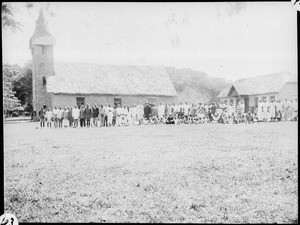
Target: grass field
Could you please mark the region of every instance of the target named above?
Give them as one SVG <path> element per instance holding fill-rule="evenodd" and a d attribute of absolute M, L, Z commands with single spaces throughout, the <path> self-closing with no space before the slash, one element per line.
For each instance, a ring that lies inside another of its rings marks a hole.
<path fill-rule="evenodd" d="M 298 223 L 298 133 L 297 122 L 281 122 L 279 123 L 253 124 L 235 124 L 169 125 L 112 128 L 46 129 L 35 129 L 38 123 L 4 124 L 4 178 L 5 212 L 10 212 L 16 215 L 20 222 L 195 222 L 202 223 L 207 222 L 240 223 L 248 222 L 271 223 Z"/>

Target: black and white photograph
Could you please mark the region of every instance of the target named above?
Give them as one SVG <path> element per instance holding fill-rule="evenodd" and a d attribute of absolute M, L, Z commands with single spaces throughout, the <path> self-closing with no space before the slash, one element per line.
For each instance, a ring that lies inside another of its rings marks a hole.
<path fill-rule="evenodd" d="M 17 225 L 21 223 L 272 223 L 298 224 L 298 75 L 297 14 L 300 9 L 300 1 L 290 1 L 218 2 L 2 2 L 3 171 L 3 209 L 0 213 L 0 225 Z"/>

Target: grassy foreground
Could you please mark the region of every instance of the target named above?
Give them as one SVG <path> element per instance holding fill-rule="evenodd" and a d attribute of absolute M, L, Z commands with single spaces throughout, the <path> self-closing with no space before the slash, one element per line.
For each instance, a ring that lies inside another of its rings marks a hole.
<path fill-rule="evenodd" d="M 14 213 L 20 222 L 186 222 L 261 223 L 298 223 L 298 130 L 296 122 L 281 122 L 279 123 L 253 124 L 217 124 L 154 126 L 112 128 L 46 129 L 35 129 L 38 123 L 4 124 L 4 196 L 5 212 Z"/>

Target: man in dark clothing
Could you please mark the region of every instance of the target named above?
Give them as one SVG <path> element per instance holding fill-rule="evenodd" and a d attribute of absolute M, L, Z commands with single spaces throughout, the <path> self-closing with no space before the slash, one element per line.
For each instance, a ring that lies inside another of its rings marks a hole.
<path fill-rule="evenodd" d="M 86 123 L 86 124 L 89 129 L 90 125 L 90 121 L 92 116 L 92 110 L 89 106 L 89 104 L 87 104 L 85 109 Z"/>
<path fill-rule="evenodd" d="M 146 119 L 149 120 L 149 118 L 151 114 L 151 108 L 148 102 L 147 104 L 144 108 L 144 114 Z"/>
<path fill-rule="evenodd" d="M 174 116 L 173 116 L 171 112 L 167 118 L 166 123 L 167 124 L 175 124 Z"/>
<path fill-rule="evenodd" d="M 46 113 L 43 107 L 41 107 L 41 110 L 39 112 L 40 123 L 40 127 L 43 128 L 45 125 L 45 115 Z"/>
<path fill-rule="evenodd" d="M 85 121 L 86 114 L 85 113 L 85 109 L 83 105 L 82 104 L 80 111 L 80 127 L 85 127 L 86 126 Z"/>
<path fill-rule="evenodd" d="M 96 103 L 93 107 L 93 116 L 92 114 L 93 118 L 93 126 L 96 127 L 97 125 L 97 120 L 99 113 L 99 107 L 98 109 Z"/>
<path fill-rule="evenodd" d="M 69 127 L 72 127 L 73 123 L 73 119 L 72 112 L 73 108 L 72 107 L 68 107 L 68 117 L 67 115 L 69 122 Z"/>
<path fill-rule="evenodd" d="M 104 107 L 104 126 L 106 126 L 107 128 L 108 124 L 107 121 L 108 123 L 108 112 L 109 112 L 108 108 L 109 110 L 107 102 Z"/>

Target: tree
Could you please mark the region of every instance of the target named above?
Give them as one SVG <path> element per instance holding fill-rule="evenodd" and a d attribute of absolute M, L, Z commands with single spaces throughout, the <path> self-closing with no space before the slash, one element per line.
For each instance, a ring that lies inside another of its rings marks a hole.
<path fill-rule="evenodd" d="M 15 8 L 9 3 L 2 3 L 1 14 L 2 12 L 2 29 L 10 28 L 12 31 L 16 31 L 17 29 L 22 30 L 21 28 L 23 25 L 14 19 Z"/>
<path fill-rule="evenodd" d="M 18 8 L 14 7 L 11 3 L 9 3 L 5 2 L 7 3 L 2 3 L 1 14 L 2 12 L 2 29 L 9 29 L 14 32 L 17 30 L 23 31 L 22 30 L 23 25 L 19 22 L 15 20 L 15 13 L 17 9 Z M 41 3 L 26 2 L 25 5 L 26 8 L 31 16 L 32 16 L 30 11 L 31 9 L 35 10 L 39 10 L 41 6 Z M 55 15 L 52 4 L 48 3 L 44 5 L 44 10 L 52 17 L 56 16 Z"/>
<path fill-rule="evenodd" d="M 20 100 L 21 105 L 24 106 L 25 111 L 32 111 L 33 107 L 32 106 L 32 74 L 31 63 L 28 63 L 21 69 L 20 76 L 14 80 L 13 85 L 13 91 L 17 92 L 15 93 L 16 97 Z"/>
<path fill-rule="evenodd" d="M 15 79 L 19 76 L 20 72 L 20 68 L 19 66 L 9 65 L 4 65 L 3 68 L 3 106 L 4 112 L 5 114 L 8 110 L 12 110 L 15 107 L 20 105 L 20 101 L 18 99 L 15 95 L 15 93 L 17 92 L 13 91 L 13 83 Z"/>

